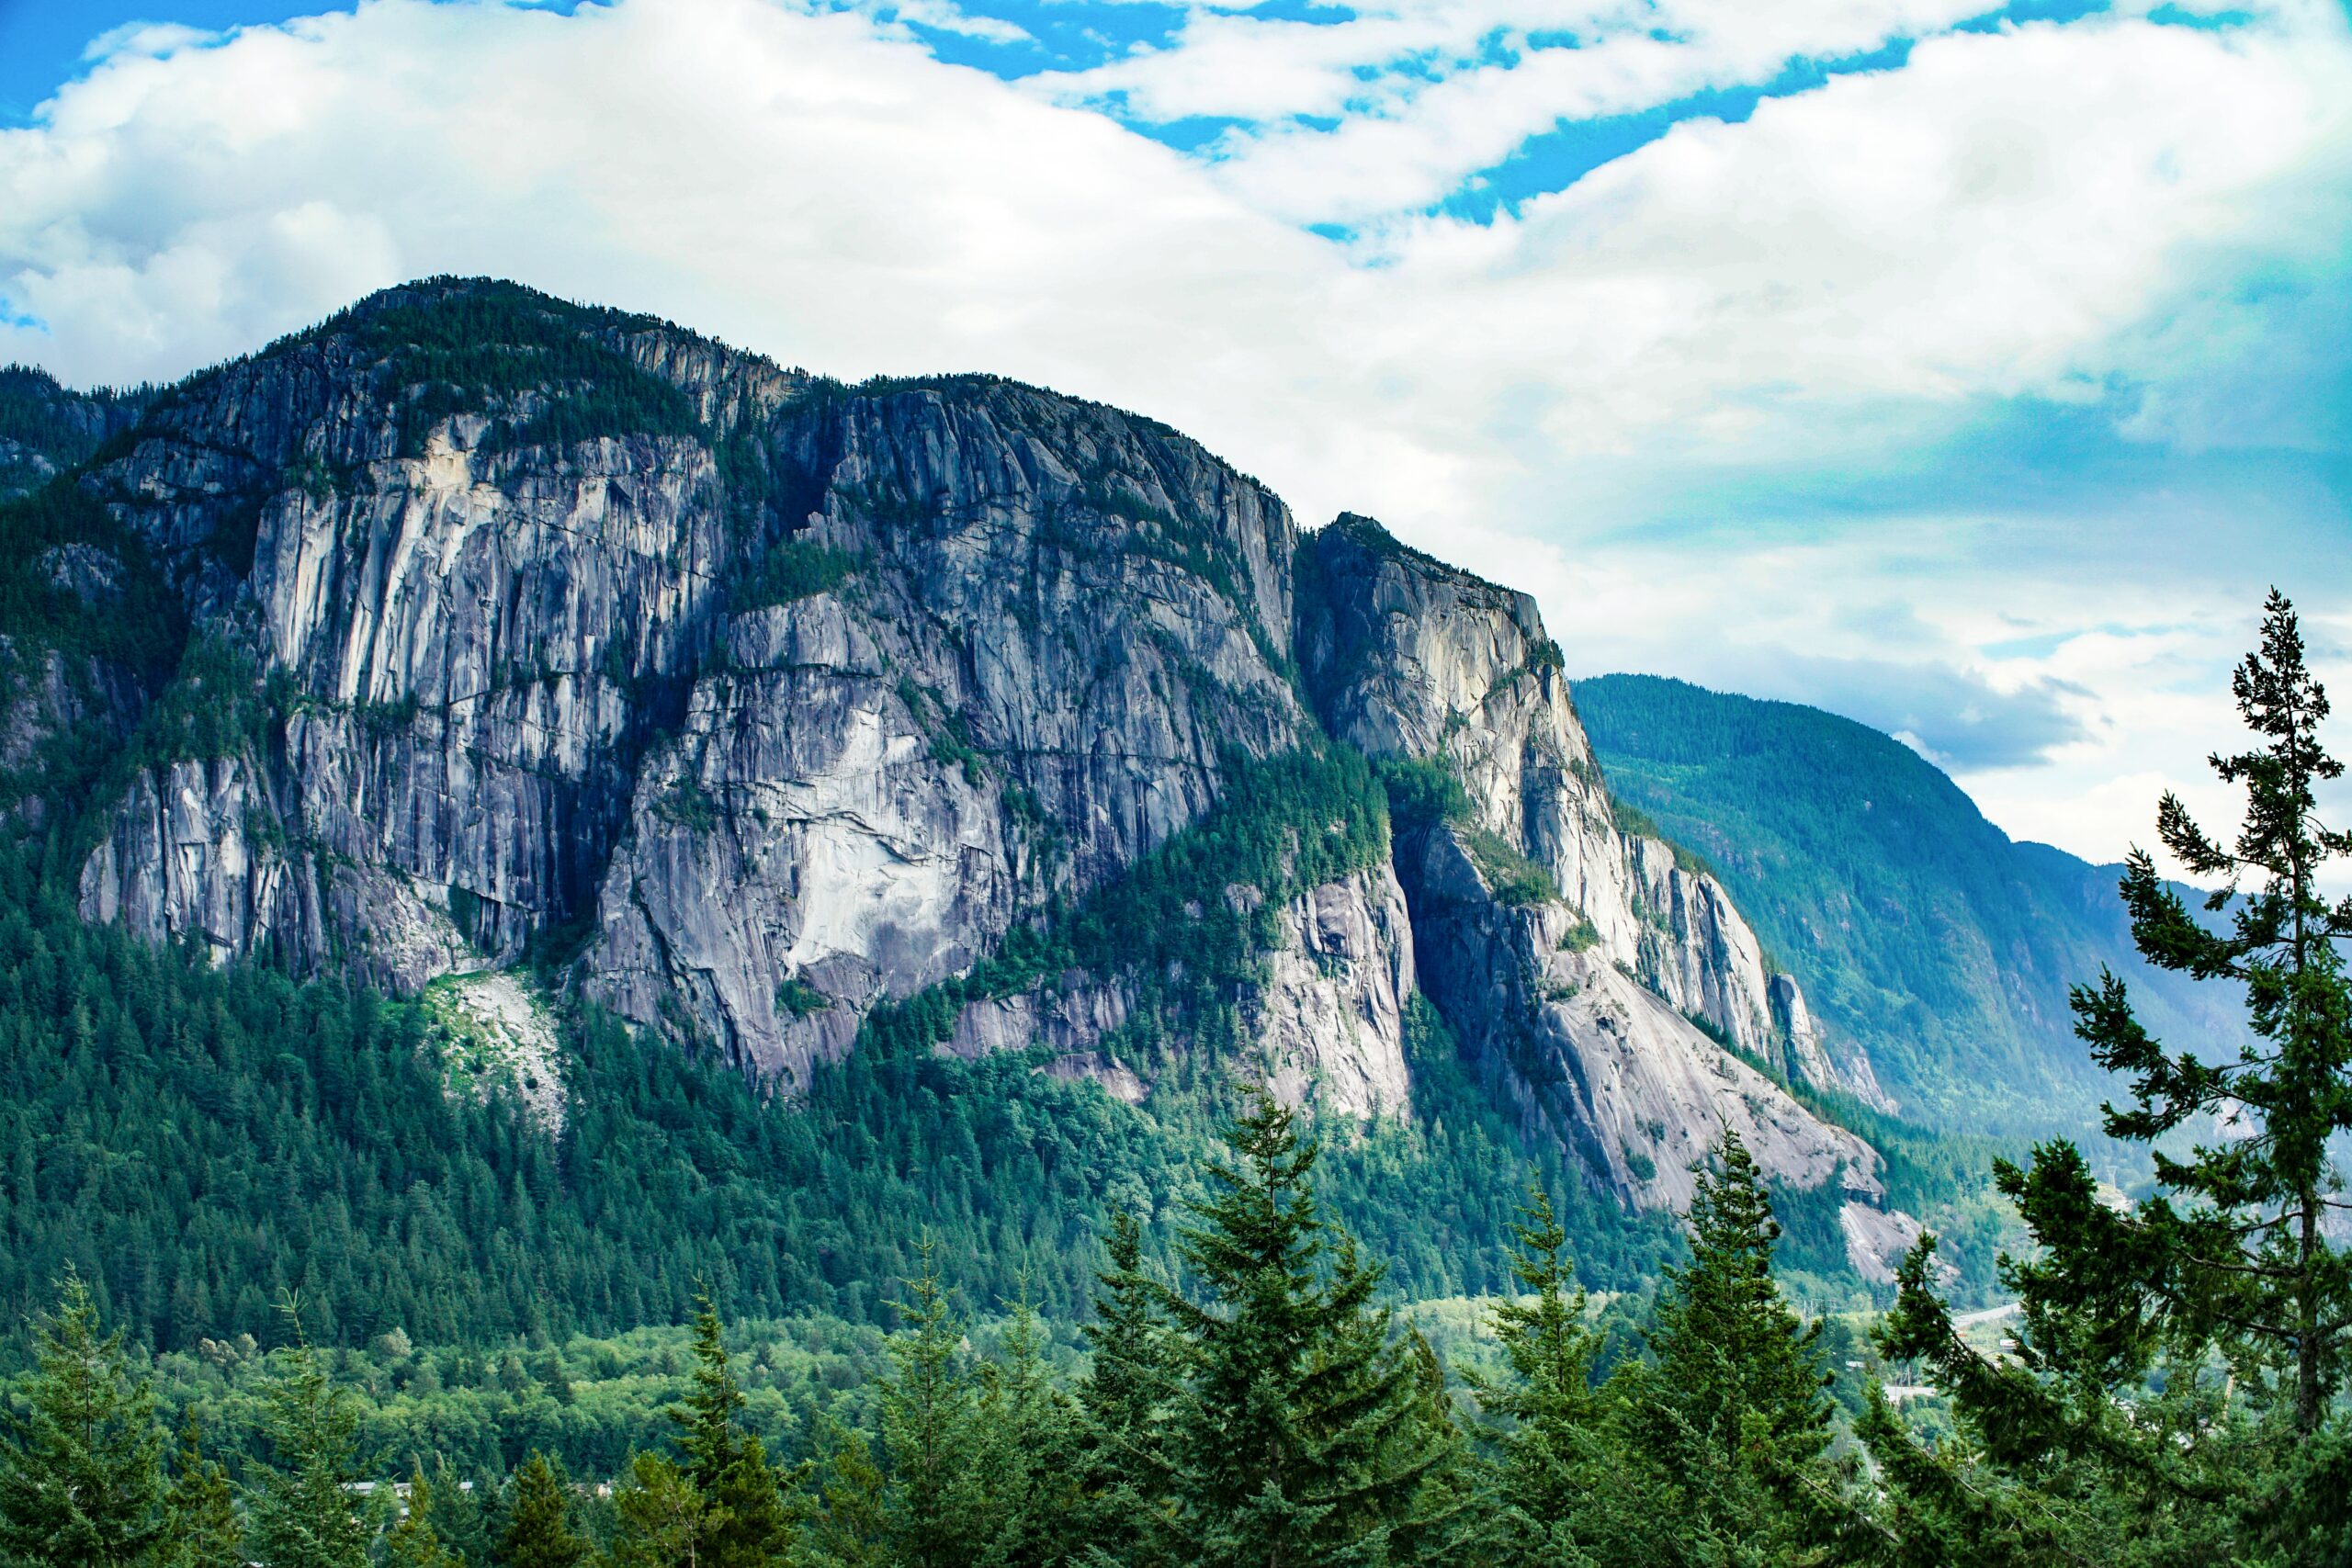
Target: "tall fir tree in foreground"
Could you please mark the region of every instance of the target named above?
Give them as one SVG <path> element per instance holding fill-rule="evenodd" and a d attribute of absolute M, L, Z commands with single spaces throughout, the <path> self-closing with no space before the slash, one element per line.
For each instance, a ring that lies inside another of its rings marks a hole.
<path fill-rule="evenodd" d="M 185 1415 L 165 1506 L 167 1524 L 160 1559 L 165 1568 L 243 1568 L 245 1559 L 242 1526 L 235 1510 L 233 1491 L 222 1464 L 205 1454 L 198 1420 L 192 1409 Z"/>
<path fill-rule="evenodd" d="M 349 1392 L 334 1383 L 320 1355 L 303 1332 L 299 1303 L 289 1298 L 283 1308 L 295 1335 L 295 1345 L 278 1353 L 279 1366 L 268 1392 L 268 1455 L 249 1495 L 247 1546 L 262 1568 L 365 1568 L 374 1523 L 362 1514 L 350 1487 L 361 1478 L 358 1469 L 358 1418 Z"/>
<path fill-rule="evenodd" d="M 594 1547 L 573 1526 L 572 1491 L 568 1477 L 541 1452 L 535 1450 L 514 1475 L 505 1527 L 497 1547 L 497 1568 L 577 1568 L 593 1555 Z"/>
<path fill-rule="evenodd" d="M 616 1496 L 617 1529 L 613 1556 L 625 1568 L 775 1568 L 791 1559 L 798 1537 L 798 1517 L 787 1495 L 788 1478 L 770 1461 L 763 1438 L 741 1425 L 745 1402 L 724 1342 L 724 1326 L 707 1292 L 700 1293 L 693 1325 L 695 1363 L 686 1397 L 669 1410 L 683 1463 L 651 1452 L 635 1455 Z"/>
<path fill-rule="evenodd" d="M 35 1331 L 36 1367 L 19 1384 L 0 1445 L 0 1558 L 35 1568 L 123 1568 L 144 1563 L 164 1538 L 160 1437 L 151 1387 L 130 1371 L 120 1330 L 101 1337 L 97 1305 L 79 1275 L 69 1273 L 61 1285 L 59 1306 Z"/>
<path fill-rule="evenodd" d="M 1051 1568 L 1071 1561 L 1081 1551 L 1081 1411 L 1070 1395 L 1057 1387 L 1045 1356 L 1046 1333 L 1034 1308 L 1023 1299 L 1014 1303 L 994 1358 L 980 1368 L 975 1459 L 983 1481 L 974 1531 L 980 1561 L 995 1568 Z"/>
<path fill-rule="evenodd" d="M 2087 1161 L 2071 1142 L 2040 1145 L 2030 1167 L 1997 1166 L 1999 1187 L 2016 1201 L 2038 1250 L 2004 1269 L 2022 1305 L 2016 1363 L 1990 1361 L 1962 1344 L 1932 1285 L 1930 1237 L 1907 1260 L 1883 1344 L 1893 1354 L 1918 1358 L 1953 1394 L 1963 1426 L 1959 1441 L 1924 1445 L 1883 1407 L 1873 1408 L 1864 1433 L 1892 1481 L 1894 1527 L 1964 1562 L 2049 1561 L 2063 1555 L 2108 1562 L 2241 1560 L 2290 1565 L 2352 1561 L 2352 1458 L 2339 1396 L 2352 1327 L 2352 1269 L 2330 1237 L 2329 1213 L 2346 1208 L 2329 1145 L 2352 1125 L 2352 999 L 2338 943 L 2352 934 L 2352 897 L 2331 902 L 2322 889 L 2327 863 L 2352 852 L 2352 836 L 2324 825 L 2316 795 L 2344 773 L 2319 738 L 2329 710 L 2290 602 L 2274 591 L 2267 604 L 2259 645 L 2235 670 L 2233 692 L 2254 744 L 2211 761 L 2219 778 L 2245 791 L 2245 816 L 2228 842 L 2209 835 L 2170 793 L 2158 803 L 2157 835 L 2191 876 L 2216 883 L 2200 921 L 2144 852 L 2132 853 L 2120 886 L 2140 952 L 2155 966 L 2243 988 L 2254 1042 L 2222 1049 L 2158 1042 L 2135 1017 L 2125 983 L 2110 972 L 2074 992 L 2078 1031 L 2100 1066 L 2129 1077 L 2129 1100 L 2106 1112 L 2109 1136 L 2151 1146 L 2157 1192 L 2134 1205 L 2106 1201 Z"/>
<path fill-rule="evenodd" d="M 1129 1568 L 1150 1568 L 1163 1561 L 1164 1533 L 1156 1528 L 1157 1502 L 1165 1495 L 1169 1479 L 1165 1423 L 1177 1388 L 1174 1349 L 1164 1307 L 1164 1287 L 1144 1271 L 1141 1225 L 1132 1211 L 1115 1213 L 1104 1240 L 1107 1267 L 1099 1273 L 1093 1319 L 1082 1328 L 1093 1358 L 1079 1394 L 1082 1413 L 1081 1506 L 1086 1513 L 1085 1534 L 1095 1552 Z"/>
<path fill-rule="evenodd" d="M 969 1526 L 979 1512 L 973 1384 L 963 1364 L 964 1334 L 937 1270 L 934 1243 L 926 1235 L 919 1246 L 919 1273 L 904 1281 L 906 1299 L 899 1304 L 902 1331 L 890 1344 L 893 1370 L 881 1390 L 881 1434 L 891 1476 L 885 1505 L 888 1536 L 898 1562 L 909 1568 L 955 1568 L 977 1561 L 978 1545 Z"/>
<path fill-rule="evenodd" d="M 1835 1430 L 1817 1325 L 1805 1325 L 1786 1301 L 1770 1273 L 1781 1230 L 1758 1167 L 1736 1131 L 1726 1126 L 1708 1168 L 1700 1169 L 1689 1220 L 1690 1260 L 1668 1270 L 1648 1336 L 1651 1365 L 1625 1367 L 1611 1382 L 1628 1495 L 1640 1500 L 1631 1517 L 1621 1513 L 1602 1561 L 1774 1564 L 1805 1562 L 1822 1527 L 1814 1515 L 1842 1493 L 1842 1481 L 1824 1461 Z"/>
<path fill-rule="evenodd" d="M 1169 1419 L 1170 1506 L 1164 1516 L 1175 1560 L 1208 1568 L 1302 1568 L 1387 1562 L 1392 1537 L 1413 1521 L 1423 1479 L 1437 1457 L 1420 1423 L 1416 1374 L 1386 1309 L 1375 1304 L 1382 1269 L 1320 1216 L 1310 1181 L 1317 1148 L 1298 1136 L 1293 1111 L 1257 1089 L 1227 1137 L 1234 1157 L 1208 1168 L 1216 1195 L 1193 1207 L 1197 1222 L 1182 1232 L 1180 1251 L 1204 1302 L 1170 1291 L 1164 1297 L 1185 1385 Z"/>
<path fill-rule="evenodd" d="M 443 1542 L 432 1520 L 433 1488 L 420 1467 L 413 1472 L 402 1515 L 386 1533 L 382 1561 L 386 1568 L 462 1568 L 458 1562 Z"/>
<path fill-rule="evenodd" d="M 703 1502 L 705 1511 L 695 1561 L 706 1568 L 764 1568 L 782 1562 L 791 1552 L 798 1527 L 785 1496 L 786 1479 L 769 1460 L 763 1438 L 741 1426 L 740 1416 L 745 1404 L 724 1343 L 723 1325 L 707 1291 L 699 1298 L 695 1322 L 695 1369 L 688 1399 L 671 1412 L 685 1462 L 684 1474 Z"/>
<path fill-rule="evenodd" d="M 1602 1532 L 1594 1512 L 1617 1487 L 1604 1433 L 1605 1399 L 1593 1382 L 1600 1337 L 1588 1323 L 1586 1293 L 1576 1285 L 1566 1238 L 1546 1192 L 1538 1188 L 1521 1213 L 1514 1274 L 1523 1294 L 1499 1301 L 1491 1311 L 1491 1325 L 1504 1358 L 1503 1375 L 1472 1380 L 1480 1404 L 1497 1427 L 1491 1440 L 1496 1450 L 1504 1561 L 1531 1565 L 1579 1562 L 1582 1543 Z"/>

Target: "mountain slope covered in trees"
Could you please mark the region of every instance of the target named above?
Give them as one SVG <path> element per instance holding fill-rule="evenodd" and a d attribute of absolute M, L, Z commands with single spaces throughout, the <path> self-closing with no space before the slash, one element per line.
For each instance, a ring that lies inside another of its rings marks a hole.
<path fill-rule="evenodd" d="M 1577 682 L 1575 699 L 1618 801 L 1705 861 L 1733 892 L 1778 961 L 1804 976 L 1808 1000 L 1824 1024 L 1866 1047 L 1881 1077 L 1912 1114 L 1939 1124 L 2022 1133 L 2082 1133 L 2108 1089 L 2075 1033 L 2067 990 L 2110 967 L 2132 986 L 2152 1029 L 2178 1046 L 2213 1048 L 2243 1038 L 2243 1010 L 2145 963 L 2136 952 L 2117 888 L 2121 866 L 2093 866 L 2048 845 L 2010 840 L 1949 778 L 1912 750 L 1870 728 L 1814 708 L 1719 693 L 1657 676 L 1613 675 Z"/>

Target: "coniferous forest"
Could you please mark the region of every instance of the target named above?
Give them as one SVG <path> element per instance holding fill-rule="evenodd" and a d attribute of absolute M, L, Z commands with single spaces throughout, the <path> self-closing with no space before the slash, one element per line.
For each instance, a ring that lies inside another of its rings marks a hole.
<path fill-rule="evenodd" d="M 107 1189 L 97 1186 L 28 1333 L 0 1445 L 0 1552 L 21 1564 L 397 1565 L 1133 1564 L 2335 1563 L 2352 1552 L 2352 1459 L 2343 1386 L 2352 1303 L 2329 1148 L 2352 1124 L 2352 992 L 2336 954 L 2352 910 L 2317 889 L 2352 840 L 2320 822 L 2317 792 L 2339 776 L 2292 609 L 2277 596 L 2233 688 L 2252 741 L 2214 766 L 2246 790 L 2245 820 L 2224 835 L 2165 800 L 2164 843 L 2217 894 L 2199 911 L 2140 854 L 2120 886 L 2140 949 L 2154 964 L 2245 993 L 2257 1043 L 2222 1056 L 2160 1046 L 2111 974 L 2075 988 L 2077 1032 L 2115 1085 L 2105 1133 L 2153 1149 L 2155 1189 L 2135 1201 L 2104 1191 L 2075 1146 L 2051 1141 L 1995 1170 L 2027 1232 L 2000 1272 L 2019 1305 L 1995 1348 L 1951 1312 L 1931 1235 L 1906 1258 L 1891 1309 L 1864 1318 L 1799 1311 L 1775 1273 L 1785 1241 L 1772 1193 L 1735 1134 L 1718 1142 L 1656 1291 L 1591 1292 L 1547 1180 L 1492 1194 L 1512 1207 L 1504 1282 L 1459 1313 L 1402 1306 L 1386 1240 L 1358 1235 L 1328 1201 L 1346 1159 L 1264 1090 L 1237 1089 L 1220 1127 L 1156 1212 L 1117 1203 L 1097 1235 L 1059 1245 L 1086 1264 L 1077 1303 L 1046 1295 L 1023 1258 L 991 1275 L 968 1264 L 1007 1243 L 982 1211 L 919 1214 L 876 1202 L 857 1223 L 892 1226 L 892 1251 L 829 1249 L 730 1197 L 719 1134 L 758 1137 L 759 1108 L 707 1112 L 720 1082 L 673 1064 L 635 1102 L 715 1139 L 699 1190 L 606 1187 L 541 1155 L 492 1107 L 454 1103 L 431 1134 L 392 1136 L 383 1062 L 414 1060 L 413 1021 L 368 997 L 225 976 L 201 1023 L 171 994 L 170 956 L 74 942 L 22 908 L 6 928 L 17 1030 L 32 1028 L 24 998 L 69 981 L 118 999 L 72 1010 L 60 1049 L 103 1064 L 116 1036 L 156 1022 L 239 1052 L 317 1036 L 284 1101 L 205 1108 L 282 1163 L 239 1168 L 238 1228 L 196 1235 L 239 1300 L 179 1303 L 79 1271 L 79 1247 L 152 1256 L 158 1239 L 107 1231 Z M 565 1227 L 635 1203 L 684 1214 L 676 1258 L 582 1276 Z M 406 1236 L 421 1269 L 390 1309 L 410 1325 L 357 1346 L 336 1269 L 294 1273 L 325 1250 L 379 1289 L 402 1273 L 368 1249 Z M 115 1143 L 104 1120 L 135 1113 L 93 1094 L 79 1132 L 90 1161 L 150 1147 L 162 1185 L 204 1179 L 206 1142 Z M 288 1189 L 334 1179 L 305 1163 L 306 1139 L 339 1116 L 350 1144 L 401 1150 L 318 1204 L 288 1206 Z M 872 1313 L 773 1315 L 808 1269 Z M 175 1347 L 172 1315 L 226 1307 L 253 1318 L 229 1340 Z M 445 1227 L 496 1239 L 460 1265 L 426 1239 Z M 161 1077 L 162 1125 L 203 1127 Z M 2218 1112 L 2237 1116 L 2242 1135 L 2179 1137 Z M 594 1339 L 577 1323 L 682 1323 Z M 686 1303 L 648 1291 L 684 1270 L 699 1281 Z M 653 1073 L 652 1058 L 597 1057 L 590 1070 Z"/>

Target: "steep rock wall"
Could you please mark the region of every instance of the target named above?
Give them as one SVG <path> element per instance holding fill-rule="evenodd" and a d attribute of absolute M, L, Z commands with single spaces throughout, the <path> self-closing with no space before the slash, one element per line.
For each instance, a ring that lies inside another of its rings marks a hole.
<path fill-rule="evenodd" d="M 1482 1066 L 1517 1100 L 1528 1120 L 1551 1124 L 1630 1202 L 1679 1207 L 1690 1197 L 1690 1167 L 1728 1122 L 1776 1178 L 1804 1188 L 1833 1180 L 1875 1198 L 1877 1155 L 1858 1138 L 1811 1115 L 1753 1063 L 1782 1061 L 1786 1048 L 1758 943 L 1713 877 L 1680 863 L 1669 846 L 1620 829 L 1532 601 L 1402 547 L 1368 519 L 1347 517 L 1312 538 L 1302 571 L 1300 653 L 1309 687 L 1333 732 L 1373 755 L 1432 764 L 1461 785 L 1462 805 L 1451 818 L 1409 825 L 1396 855 L 1425 985 Z"/>

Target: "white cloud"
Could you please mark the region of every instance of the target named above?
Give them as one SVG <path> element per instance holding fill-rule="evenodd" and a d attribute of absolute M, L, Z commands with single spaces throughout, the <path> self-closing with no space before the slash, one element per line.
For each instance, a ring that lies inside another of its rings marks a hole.
<path fill-rule="evenodd" d="M 1988 653 L 2019 619 L 2064 640 L 2098 621 L 2244 620 L 2251 560 L 2186 581 L 2134 537 L 2136 494 L 1995 510 L 1922 497 L 1986 411 L 2024 395 L 2087 406 L 2125 389 L 2144 442 L 2244 443 L 2250 399 L 2301 344 L 2306 378 L 2341 373 L 2345 353 L 2308 329 L 2344 297 L 2352 56 L 2340 14 L 2314 8 L 2219 34 L 2120 19 L 1928 39 L 1905 66 L 1766 103 L 1743 125 L 1696 120 L 1494 226 L 1406 220 L 1346 250 L 1299 231 L 1301 215 L 1411 201 L 1541 121 L 1770 74 L 1790 52 L 1829 53 L 1950 21 L 1959 0 L 1790 7 L 1683 3 L 1658 13 L 1691 42 L 1664 44 L 1598 7 L 1565 8 L 1552 25 L 1618 28 L 1622 41 L 1406 88 L 1358 79 L 1351 57 L 1437 48 L 1467 61 L 1488 28 L 1531 24 L 1485 5 L 1396 6 L 1339 29 L 1196 17 L 1183 47 L 1136 63 L 1123 81 L 1160 107 L 1374 103 L 1337 136 L 1262 134 L 1193 162 L 1046 95 L 937 62 L 888 24 L 753 0 L 628 0 L 567 17 L 493 4 L 374 0 L 350 14 L 210 41 L 153 33 L 125 40 L 28 129 L 0 133 L 0 298 L 47 329 L 0 326 L 0 357 L 30 357 L 82 382 L 171 376 L 309 322 L 370 288 L 433 271 L 487 272 L 672 318 L 788 360 L 843 374 L 985 367 L 1151 412 L 1277 485 L 1312 523 L 1342 507 L 1380 513 L 1415 542 L 1535 592 L 1578 668 L 1645 667 L 1786 696 L 1828 695 L 1826 671 L 1873 660 L 1954 711 L 1917 716 L 1927 743 L 1970 702 L 2015 717 L 2052 686 L 2105 749 L 1984 782 L 2004 818 L 2104 854 L 2121 842 L 2056 791 L 2195 762 L 2170 737 L 2171 698 L 2148 664 Z M 1782 491 L 1910 469 L 1903 502 L 1804 511 Z M 2280 502 L 2270 535 L 2333 595 L 2352 584 Z M 2223 502 L 2159 499 L 2151 528 L 2192 546 Z M 2341 405 L 2304 431 L 2304 446 L 2340 452 Z"/>

